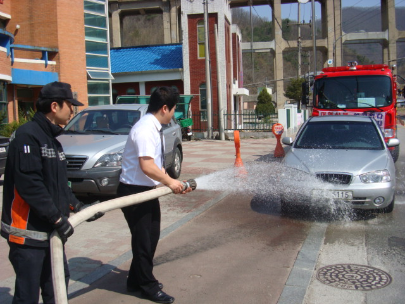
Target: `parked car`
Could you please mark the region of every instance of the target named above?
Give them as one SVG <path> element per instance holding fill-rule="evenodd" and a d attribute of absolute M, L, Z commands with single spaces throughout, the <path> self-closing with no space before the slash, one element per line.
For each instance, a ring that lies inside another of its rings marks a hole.
<path fill-rule="evenodd" d="M 289 137 L 283 137 L 282 142 L 292 147 L 283 160 L 285 166 L 297 169 L 300 173 L 305 172 L 308 176 L 315 177 L 325 183 L 324 189 L 311 189 L 310 194 L 299 199 L 299 203 L 307 203 L 316 204 L 325 199 L 343 202 L 355 209 L 378 209 L 388 213 L 393 211 L 395 199 L 395 168 L 393 159 L 387 147 L 399 145 L 398 139 L 391 139 L 386 145 L 382 132 L 373 118 L 354 116 L 325 116 L 321 117 L 312 117 L 303 124 L 294 141 Z M 282 210 L 288 210 L 289 204 L 298 202 L 289 201 L 287 197 L 282 197 Z M 310 187 L 319 188 L 316 183 Z"/>
<path fill-rule="evenodd" d="M 9 142 L 9 138 L 7 137 L 0 136 L 0 177 L 4 174 L 6 161 L 7 157 Z"/>
<path fill-rule="evenodd" d="M 110 105 L 89 107 L 76 115 L 65 128 L 64 133 L 58 137 L 64 149 L 68 163 L 68 178 L 73 191 L 79 195 L 115 195 L 118 186 L 121 169 L 122 155 L 128 135 L 132 127 L 146 112 L 148 105 L 137 105 Z M 163 125 L 165 141 L 165 154 L 166 170 L 173 179 L 180 176 L 183 157 L 182 148 L 182 137 L 180 125 L 173 119 L 169 124 Z"/>

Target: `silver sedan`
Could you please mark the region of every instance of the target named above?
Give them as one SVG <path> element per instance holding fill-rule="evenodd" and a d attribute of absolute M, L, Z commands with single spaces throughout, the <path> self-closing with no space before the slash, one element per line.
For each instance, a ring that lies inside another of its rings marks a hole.
<path fill-rule="evenodd" d="M 282 209 L 288 209 L 288 204 L 303 203 L 316 203 L 325 200 L 340 202 L 357 209 L 378 209 L 388 213 L 393 211 L 395 199 L 395 166 L 391 155 L 387 147 L 399 145 L 398 139 L 392 139 L 385 145 L 382 132 L 374 119 L 368 117 L 352 116 L 325 116 L 321 117 L 312 117 L 303 124 L 294 141 L 289 136 L 282 139 L 283 144 L 292 146 L 283 160 L 285 166 L 296 169 L 301 175 L 303 174 L 314 181 L 307 192 L 298 199 L 290 200 L 287 194 L 282 197 Z"/>

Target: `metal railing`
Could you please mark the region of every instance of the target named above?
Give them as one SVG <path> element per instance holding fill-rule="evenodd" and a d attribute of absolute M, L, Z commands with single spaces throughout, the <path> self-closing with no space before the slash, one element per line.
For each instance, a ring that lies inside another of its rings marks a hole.
<path fill-rule="evenodd" d="M 242 113 L 227 113 L 223 114 L 223 122 L 225 131 L 239 130 L 244 131 L 267 132 L 271 132 L 273 125 L 278 122 L 278 114 L 269 114 L 265 113 L 261 114 L 257 114 L 253 111 L 245 111 Z M 195 132 L 203 132 L 207 131 L 207 114 L 204 110 L 199 112 L 193 112 L 192 116 L 193 122 L 192 130 Z M 212 122 L 213 131 L 219 131 L 219 112 L 213 114 L 212 118 Z"/>

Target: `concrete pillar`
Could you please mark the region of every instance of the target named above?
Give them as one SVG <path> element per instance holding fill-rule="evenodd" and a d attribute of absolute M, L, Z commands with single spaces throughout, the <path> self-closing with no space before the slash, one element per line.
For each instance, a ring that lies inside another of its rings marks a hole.
<path fill-rule="evenodd" d="M 166 3 L 166 1 L 162 3 L 162 6 L 164 7 L 161 7 L 163 12 L 163 22 L 164 40 L 164 44 L 168 44 L 172 43 L 171 35 L 170 12 L 170 3 L 168 0 Z"/>
<path fill-rule="evenodd" d="M 111 24 L 112 36 L 113 37 L 112 42 L 112 47 L 121 47 L 121 23 L 120 16 L 121 10 L 119 9 L 112 12 L 112 20 Z"/>
<path fill-rule="evenodd" d="M 325 55 L 326 59 L 322 66 L 327 67 L 327 60 L 330 59 L 335 60 L 334 65 L 339 66 L 341 65 L 342 51 L 342 42 L 341 38 L 342 33 L 341 24 L 341 0 L 336 0 L 330 1 L 321 2 L 322 12 L 322 20 L 323 38 L 327 38 L 327 49 L 324 55 Z"/>
<path fill-rule="evenodd" d="M 342 17 L 341 13 L 342 9 L 341 0 L 334 0 L 334 8 L 333 6 L 334 14 L 334 40 L 336 44 L 335 45 L 335 66 L 340 66 L 344 65 L 342 61 L 343 53 L 343 41 L 342 37 L 343 33 L 342 28 Z"/>
<path fill-rule="evenodd" d="M 383 63 L 388 64 L 392 64 L 396 62 L 392 61 L 397 58 L 397 54 L 396 43 L 398 36 L 398 31 L 396 27 L 395 8 L 395 0 L 381 0 L 381 13 L 382 27 L 382 31 L 388 31 L 388 42 L 383 44 Z"/>
<path fill-rule="evenodd" d="M 283 51 L 285 47 L 284 44 L 284 40 L 282 37 L 282 31 L 281 24 L 282 26 L 281 9 L 281 0 L 273 0 L 272 7 L 272 20 L 273 32 L 276 48 L 275 46 L 274 59 L 274 77 L 276 81 L 274 83 L 275 92 L 277 105 L 277 109 L 281 109 L 284 108 L 285 100 L 284 92 L 283 69 Z"/>
<path fill-rule="evenodd" d="M 142 82 L 139 82 L 139 91 L 140 89 L 139 94 L 140 95 L 147 95 L 146 92 L 145 82 L 144 81 L 140 81 Z"/>
<path fill-rule="evenodd" d="M 179 43 L 180 41 L 179 35 L 178 12 L 177 0 L 170 0 L 170 18 L 171 38 L 171 43 Z"/>

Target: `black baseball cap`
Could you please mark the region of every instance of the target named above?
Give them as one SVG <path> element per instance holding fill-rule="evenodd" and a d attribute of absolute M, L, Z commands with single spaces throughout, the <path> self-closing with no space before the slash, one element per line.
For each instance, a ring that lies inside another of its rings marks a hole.
<path fill-rule="evenodd" d="M 49 83 L 44 86 L 41 90 L 39 96 L 40 99 L 57 99 L 66 100 L 72 103 L 72 105 L 77 106 L 84 106 L 84 104 L 73 98 L 73 94 L 71 89 L 71 85 L 67 83 L 60 82 L 54 81 L 56 82 Z"/>

